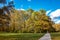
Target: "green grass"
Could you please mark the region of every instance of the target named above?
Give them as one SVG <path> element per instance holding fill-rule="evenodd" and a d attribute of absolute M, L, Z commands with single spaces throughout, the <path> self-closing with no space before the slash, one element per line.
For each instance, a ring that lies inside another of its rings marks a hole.
<path fill-rule="evenodd" d="M 0 40 L 37 40 L 45 34 L 43 33 L 0 33 Z"/>
<path fill-rule="evenodd" d="M 37 40 L 43 36 L 45 34 L 43 33 L 0 33 L 0 40 Z M 51 39 L 54 40 L 60 40 L 60 33 L 51 33 Z"/>
<path fill-rule="evenodd" d="M 51 33 L 51 39 L 54 40 L 60 40 L 60 32 L 58 33 L 59 32 L 55 33 Z"/>

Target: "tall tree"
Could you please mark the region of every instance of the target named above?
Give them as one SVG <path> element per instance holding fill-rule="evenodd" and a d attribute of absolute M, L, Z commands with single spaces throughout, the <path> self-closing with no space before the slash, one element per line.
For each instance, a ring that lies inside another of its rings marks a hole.
<path fill-rule="evenodd" d="M 41 16 L 40 19 L 40 20 L 44 21 L 42 23 L 42 29 L 48 31 L 54 27 L 51 26 L 55 23 L 52 22 L 50 17 L 46 15 L 46 11 L 44 10 L 40 10 L 41 15 L 39 16 Z"/>
<path fill-rule="evenodd" d="M 10 5 L 5 6 L 5 5 L 2 8 L 0 8 L 0 26 L 1 26 L 1 30 L 5 31 L 5 29 L 7 30 L 6 28 L 9 26 L 9 21 L 10 21 L 10 9 L 13 7 L 10 7 Z M 0 3 L 2 3 L 5 4 L 6 0 L 0 0 Z M 12 5 L 11 5 L 12 6 Z M 5 27 L 6 27 L 6 28 Z"/>

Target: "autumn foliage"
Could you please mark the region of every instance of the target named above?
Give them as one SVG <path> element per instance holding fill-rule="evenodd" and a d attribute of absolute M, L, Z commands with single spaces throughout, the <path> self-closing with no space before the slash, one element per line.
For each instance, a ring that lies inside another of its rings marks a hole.
<path fill-rule="evenodd" d="M 42 9 L 38 11 L 35 11 L 32 9 L 31 8 L 27 10 L 16 10 L 13 6 L 13 5 L 10 5 L 11 3 L 13 4 L 13 0 L 12 2 L 11 1 L 8 6 L 4 6 L 1 10 L 0 8 L 0 31 L 3 32 L 14 32 L 18 33 L 16 32 L 25 33 L 37 33 L 48 32 L 46 31 L 51 32 L 53 32 L 60 31 L 60 25 L 59 24 L 55 24 L 53 21 L 52 22 L 50 17 L 46 15 L 46 11 Z"/>

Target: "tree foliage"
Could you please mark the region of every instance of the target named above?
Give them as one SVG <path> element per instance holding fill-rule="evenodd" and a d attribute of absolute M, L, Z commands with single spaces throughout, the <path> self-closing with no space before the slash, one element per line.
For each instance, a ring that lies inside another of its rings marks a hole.
<path fill-rule="evenodd" d="M 0 0 L 0 3 L 3 3 L 4 6 L 1 8 L 0 9 L 0 31 L 8 31 L 9 24 L 10 18 L 10 9 L 13 7 L 10 7 L 10 5 L 5 6 L 4 3 L 5 5 L 6 0 Z M 11 4 L 11 6 L 12 6 L 12 5 Z"/>
<path fill-rule="evenodd" d="M 55 30 L 56 31 L 60 31 L 60 24 L 54 24 L 53 27 Z"/>
<path fill-rule="evenodd" d="M 5 27 L 5 25 L 4 25 L 4 27 L 1 26 L 3 28 L 0 28 L 2 32 L 2 29 L 5 31 L 7 31 L 8 30 L 9 32 L 21 32 L 21 33 L 41 33 L 41 32 L 47 32 L 48 31 L 48 32 L 53 32 L 53 31 L 56 31 L 54 30 L 55 28 L 53 27 L 54 24 L 53 21 L 52 22 L 50 17 L 46 15 L 46 11 L 45 10 L 35 11 L 31 9 L 28 9 L 28 10 L 17 10 L 13 8 L 11 5 L 13 4 L 13 2 L 9 3 L 10 6 L 8 6 L 8 8 L 6 7 L 6 8 L 4 8 L 4 10 L 6 9 L 7 13 L 9 13 L 10 14 L 10 16 L 7 16 L 8 14 L 6 14 L 7 17 L 4 18 L 7 18 L 8 17 L 9 18 L 11 19 L 8 22 L 10 24 L 8 25 L 9 27 Z M 0 23 L 4 23 L 5 24 L 4 21 L 0 22 Z M 10 10 L 7 10 L 9 8 Z M 11 10 L 10 7 L 12 8 Z M 5 20 L 7 22 L 7 20 Z M 3 16 L 0 16 L 3 17 Z M 11 4 L 12 3 L 12 4 Z M 2 11 L 1 12 L 2 12 Z M 4 15 L 5 16 L 5 15 Z"/>

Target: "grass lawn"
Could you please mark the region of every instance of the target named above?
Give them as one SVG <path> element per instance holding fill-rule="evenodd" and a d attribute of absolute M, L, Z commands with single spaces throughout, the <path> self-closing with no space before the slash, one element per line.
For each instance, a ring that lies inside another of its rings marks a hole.
<path fill-rule="evenodd" d="M 56 32 L 58 33 L 51 33 L 51 39 L 54 40 L 60 40 L 60 33 Z"/>
<path fill-rule="evenodd" d="M 37 40 L 45 34 L 43 33 L 0 33 L 0 40 Z"/>
<path fill-rule="evenodd" d="M 37 40 L 45 34 L 43 33 L 0 33 L 0 40 Z M 51 33 L 51 36 L 52 40 L 60 40 L 60 33 Z"/>

